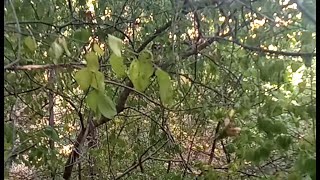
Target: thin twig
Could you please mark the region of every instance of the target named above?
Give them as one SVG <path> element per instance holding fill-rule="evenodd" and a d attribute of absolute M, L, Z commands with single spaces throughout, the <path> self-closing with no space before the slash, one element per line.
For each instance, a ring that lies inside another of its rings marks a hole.
<path fill-rule="evenodd" d="M 5 69 L 14 65 L 20 61 L 21 59 L 21 30 L 19 21 L 16 13 L 15 8 L 12 2 L 12 0 L 9 0 L 12 10 L 14 17 L 15 17 L 16 23 L 18 33 L 17 37 L 18 35 L 18 47 L 17 58 L 16 60 L 12 62 L 7 65 L 4 66 L 4 70 Z"/>

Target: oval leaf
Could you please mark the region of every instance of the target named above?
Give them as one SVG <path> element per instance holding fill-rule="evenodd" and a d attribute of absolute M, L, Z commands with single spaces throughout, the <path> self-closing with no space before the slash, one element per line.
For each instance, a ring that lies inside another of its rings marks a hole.
<path fill-rule="evenodd" d="M 145 60 L 151 62 L 152 62 L 153 58 L 153 55 L 151 51 L 147 50 L 144 50 L 139 54 L 138 59 L 141 60 Z"/>
<path fill-rule="evenodd" d="M 52 140 L 54 141 L 58 141 L 59 139 L 58 133 L 57 133 L 55 129 L 50 126 L 47 126 L 44 130 L 44 134 Z"/>
<path fill-rule="evenodd" d="M 86 98 L 86 102 L 87 104 L 90 108 L 92 110 L 96 113 L 98 109 L 98 105 L 99 95 L 97 90 L 94 90 L 89 92 L 87 97 Z"/>
<path fill-rule="evenodd" d="M 140 86 L 139 79 L 139 61 L 136 59 L 135 59 L 131 62 L 128 73 L 129 78 L 132 82 L 134 86 L 137 90 L 141 90 L 143 88 Z"/>
<path fill-rule="evenodd" d="M 55 64 L 56 64 L 58 59 L 62 56 L 64 51 L 62 47 L 55 41 L 54 41 L 49 49 L 49 55 L 52 59 L 53 58 Z"/>
<path fill-rule="evenodd" d="M 123 61 L 123 58 L 115 55 L 113 52 L 110 57 L 110 63 L 113 71 L 116 73 L 117 77 L 121 78 L 126 77 L 126 67 Z"/>
<path fill-rule="evenodd" d="M 71 54 L 69 50 L 68 51 L 67 43 L 64 37 L 60 37 L 59 39 L 58 37 L 58 41 L 59 43 L 63 48 L 66 53 L 67 56 L 70 57 L 71 57 Z"/>
<path fill-rule="evenodd" d="M 172 86 L 169 74 L 162 70 L 158 68 L 155 73 L 155 74 L 157 77 L 158 82 L 159 86 L 160 96 L 161 101 L 165 104 L 170 104 L 172 101 L 173 93 Z"/>
<path fill-rule="evenodd" d="M 97 71 L 93 73 L 92 82 L 91 81 L 91 86 L 97 90 L 104 91 L 105 91 L 105 85 L 104 78 L 104 74 L 98 71 Z"/>
<path fill-rule="evenodd" d="M 88 68 L 84 68 L 80 70 L 75 74 L 75 79 L 78 84 L 83 91 L 85 91 L 89 88 L 92 81 L 92 73 Z"/>
<path fill-rule="evenodd" d="M 114 36 L 110 35 L 108 35 L 108 43 L 111 49 L 114 53 L 116 55 L 120 57 L 121 57 L 121 56 L 122 40 Z"/>
<path fill-rule="evenodd" d="M 36 50 L 37 46 L 37 45 L 33 38 L 29 36 L 27 37 L 26 37 L 24 41 L 24 45 L 32 52 L 34 52 Z"/>
<path fill-rule="evenodd" d="M 87 60 L 87 65 L 88 69 L 92 71 L 93 72 L 95 72 L 99 70 L 99 64 L 98 57 L 94 52 L 90 52 L 85 55 L 86 62 Z"/>
<path fill-rule="evenodd" d="M 154 69 L 151 62 L 147 59 L 140 59 L 138 60 L 133 60 L 129 68 L 129 78 L 132 82 L 134 86 L 137 90 L 142 92 L 147 88 L 150 83 L 150 77 L 152 76 Z"/>
<path fill-rule="evenodd" d="M 116 108 L 114 103 L 111 99 L 111 98 L 101 92 L 99 92 L 98 97 L 98 109 L 104 117 L 111 119 L 117 114 Z"/>
<path fill-rule="evenodd" d="M 74 39 L 75 39 L 84 43 L 85 42 L 87 42 L 91 34 L 89 30 L 85 29 L 80 30 L 82 29 L 78 30 L 77 30 L 74 35 Z"/>

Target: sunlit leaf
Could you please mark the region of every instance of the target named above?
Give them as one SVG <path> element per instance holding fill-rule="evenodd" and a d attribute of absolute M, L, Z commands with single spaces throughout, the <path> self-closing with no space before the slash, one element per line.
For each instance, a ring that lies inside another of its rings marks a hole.
<path fill-rule="evenodd" d="M 90 52 L 85 55 L 85 56 L 87 63 L 87 65 L 88 69 L 92 71 L 93 72 L 95 72 L 99 70 L 99 64 L 98 57 L 94 52 Z"/>
<path fill-rule="evenodd" d="M 141 78 L 149 79 L 152 75 L 154 72 L 154 68 L 152 64 L 152 58 L 151 54 L 146 51 L 147 53 L 143 54 L 145 55 L 140 55 L 138 59 L 140 68 L 141 69 L 140 74 L 139 72 Z"/>
<path fill-rule="evenodd" d="M 144 50 L 139 54 L 138 59 L 143 60 L 141 59 L 148 61 L 148 62 L 152 62 L 153 58 L 153 55 L 151 51 L 147 50 Z"/>
<path fill-rule="evenodd" d="M 136 59 L 134 59 L 131 63 L 129 68 L 128 75 L 133 84 L 135 88 L 136 89 L 142 91 L 144 90 L 141 84 L 140 83 L 139 70 L 140 72 L 139 61 Z"/>
<path fill-rule="evenodd" d="M 88 68 L 84 68 L 80 70 L 75 74 L 75 79 L 78 84 L 81 87 L 79 88 L 85 91 L 90 87 L 92 80 L 93 76 L 92 78 L 92 73 Z"/>
<path fill-rule="evenodd" d="M 86 102 L 87 104 L 90 108 L 92 110 L 96 113 L 98 109 L 99 93 L 99 91 L 95 90 L 93 90 L 89 92 L 86 98 Z"/>
<path fill-rule="evenodd" d="M 150 60 L 151 59 L 134 59 L 130 65 L 129 69 L 129 73 L 128 75 L 134 86 L 137 90 L 142 92 L 147 88 L 150 83 L 150 77 L 152 76 L 154 69 Z"/>
<path fill-rule="evenodd" d="M 159 86 L 160 96 L 161 101 L 165 104 L 170 104 L 172 102 L 173 94 L 172 86 L 169 74 L 162 70 L 158 68 L 155 73 L 155 74 L 157 77 L 158 82 Z"/>
<path fill-rule="evenodd" d="M 49 49 L 49 55 L 53 60 L 56 65 L 58 62 L 57 60 L 62 56 L 64 51 L 60 44 L 55 41 L 51 44 L 51 47 Z"/>
<path fill-rule="evenodd" d="M 94 51 L 100 56 L 103 56 L 104 55 L 104 51 L 101 49 L 99 45 L 95 43 L 93 46 Z"/>
<path fill-rule="evenodd" d="M 58 42 L 63 48 L 66 53 L 67 56 L 70 57 L 71 57 L 71 54 L 67 46 L 67 43 L 64 37 L 59 37 L 58 40 Z"/>
<path fill-rule="evenodd" d="M 93 73 L 92 78 L 91 86 L 97 90 L 102 91 L 102 92 L 106 90 L 105 89 L 104 74 L 101 72 L 97 71 Z"/>
<path fill-rule="evenodd" d="M 111 49 L 115 55 L 121 57 L 122 41 L 122 40 L 116 37 L 109 34 L 108 37 L 108 43 Z"/>
<path fill-rule="evenodd" d="M 126 72 L 127 67 L 125 65 L 123 61 L 123 58 L 115 55 L 113 52 L 110 57 L 110 63 L 113 71 L 116 73 L 117 77 L 122 78 L 126 76 L 127 75 Z"/>
<path fill-rule="evenodd" d="M 37 46 L 37 45 L 33 38 L 29 36 L 25 38 L 24 41 L 24 45 L 32 52 L 34 52 L 36 50 Z"/>
<path fill-rule="evenodd" d="M 112 119 L 117 113 L 116 108 L 114 103 L 111 99 L 111 98 L 101 92 L 99 92 L 98 99 L 98 108 L 102 115 L 107 118 Z"/>

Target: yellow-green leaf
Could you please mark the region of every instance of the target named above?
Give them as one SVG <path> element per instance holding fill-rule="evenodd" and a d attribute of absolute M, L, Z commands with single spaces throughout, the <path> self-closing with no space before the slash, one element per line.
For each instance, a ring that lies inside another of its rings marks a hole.
<path fill-rule="evenodd" d="M 104 78 L 104 74 L 98 71 L 91 73 L 93 74 L 91 86 L 97 90 L 104 91 L 105 91 L 105 85 Z"/>
<path fill-rule="evenodd" d="M 85 91 L 89 88 L 92 81 L 92 73 L 88 68 L 84 68 L 80 70 L 75 74 L 75 79 L 78 84 L 81 87 L 79 88 Z"/>
<path fill-rule="evenodd" d="M 147 88 L 150 83 L 150 77 L 152 76 L 154 69 L 151 62 L 149 60 L 145 59 L 138 59 L 134 60 L 133 60 L 129 68 L 129 78 L 132 82 L 134 86 L 137 90 L 142 92 Z"/>
<path fill-rule="evenodd" d="M 155 73 L 156 77 L 157 75 L 158 85 L 159 83 L 160 98 L 163 103 L 168 105 L 172 102 L 173 94 L 172 86 L 169 74 L 159 68 L 158 68 Z"/>
<path fill-rule="evenodd" d="M 148 50 L 144 50 L 139 54 L 138 59 L 142 60 L 142 59 L 152 62 L 153 60 L 153 55 L 151 51 Z"/>
<path fill-rule="evenodd" d="M 25 38 L 24 43 L 27 48 L 32 52 L 34 52 L 36 50 L 37 46 L 37 45 L 33 38 L 29 36 Z"/>
<path fill-rule="evenodd" d="M 100 91 L 98 91 L 94 89 L 95 90 L 93 90 L 89 92 L 87 97 L 86 98 L 86 102 L 87 104 L 90 108 L 92 110 L 96 113 L 98 109 L 98 108 L 99 92 Z"/>
<path fill-rule="evenodd" d="M 100 57 L 104 55 L 104 51 L 100 48 L 98 44 L 95 43 L 93 46 L 94 51 L 99 55 L 97 56 L 101 56 Z"/>
<path fill-rule="evenodd" d="M 67 43 L 64 37 L 60 37 L 59 39 L 58 37 L 58 42 L 63 48 L 66 53 L 67 56 L 70 57 L 71 57 L 71 54 L 69 50 L 68 51 Z"/>
<path fill-rule="evenodd" d="M 122 41 L 122 40 L 114 36 L 110 35 L 108 35 L 108 43 L 110 47 L 114 54 L 120 57 L 121 57 Z"/>
<path fill-rule="evenodd" d="M 61 46 L 60 44 L 55 41 L 54 41 L 49 49 L 49 56 L 53 59 L 55 64 L 56 64 L 58 59 L 62 56 L 64 51 L 62 47 Z"/>
<path fill-rule="evenodd" d="M 125 65 L 123 61 L 123 58 L 115 55 L 113 52 L 110 57 L 110 63 L 113 71 L 116 73 L 117 77 L 122 78 L 126 76 L 126 71 L 127 67 Z"/>
<path fill-rule="evenodd" d="M 138 91 L 142 91 L 142 88 L 139 82 L 139 61 L 136 59 L 135 59 L 131 62 L 128 73 L 129 78 L 132 82 L 136 90 L 137 89 Z"/>
<path fill-rule="evenodd" d="M 111 99 L 111 98 L 104 94 L 100 91 L 98 97 L 98 109 L 104 117 L 111 119 L 117 114 L 116 108 L 114 103 Z"/>
<path fill-rule="evenodd" d="M 139 60 L 138 58 L 140 69 L 141 69 L 140 74 L 141 78 L 144 78 L 149 79 L 152 75 L 154 71 L 154 68 L 152 64 L 152 54 L 149 54 L 148 51 L 143 51 L 147 53 L 143 53 L 144 55 L 139 56 Z"/>
<path fill-rule="evenodd" d="M 300 82 L 298 85 L 299 89 L 299 93 L 301 93 L 305 90 L 306 86 L 306 82 Z"/>
<path fill-rule="evenodd" d="M 86 62 L 87 60 L 87 65 L 88 69 L 92 71 L 93 72 L 95 72 L 99 70 L 99 64 L 98 57 L 94 52 L 90 52 L 85 55 Z"/>

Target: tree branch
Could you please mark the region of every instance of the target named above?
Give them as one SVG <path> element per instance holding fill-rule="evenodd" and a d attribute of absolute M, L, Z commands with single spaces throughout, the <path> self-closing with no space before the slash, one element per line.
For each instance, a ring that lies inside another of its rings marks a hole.
<path fill-rule="evenodd" d="M 64 179 L 70 179 L 72 173 L 72 169 L 74 164 L 75 161 L 76 163 L 77 156 L 74 156 L 75 152 L 76 153 L 74 149 L 71 154 L 70 153 L 67 163 L 66 161 L 65 170 L 63 176 Z M 125 88 L 122 92 L 119 97 L 118 102 L 116 106 L 117 112 L 118 114 L 124 110 L 125 104 L 129 95 L 132 90 L 128 88 Z M 151 41 L 164 31 L 171 25 L 171 21 L 165 24 L 165 25 L 155 31 L 155 33 L 151 36 L 139 47 L 137 51 L 138 53 L 142 51 Z M 101 118 L 96 124 L 95 122 L 95 127 L 98 127 L 102 125 L 111 120 L 111 119 L 105 117 L 101 117 Z M 84 133 L 80 133 L 77 138 L 77 140 L 79 140 L 83 139 L 85 134 L 86 128 L 83 128 L 82 131 Z M 128 87 L 132 88 L 133 86 L 132 82 L 130 81 L 125 85 Z M 146 158 L 144 161 L 147 160 Z"/>

